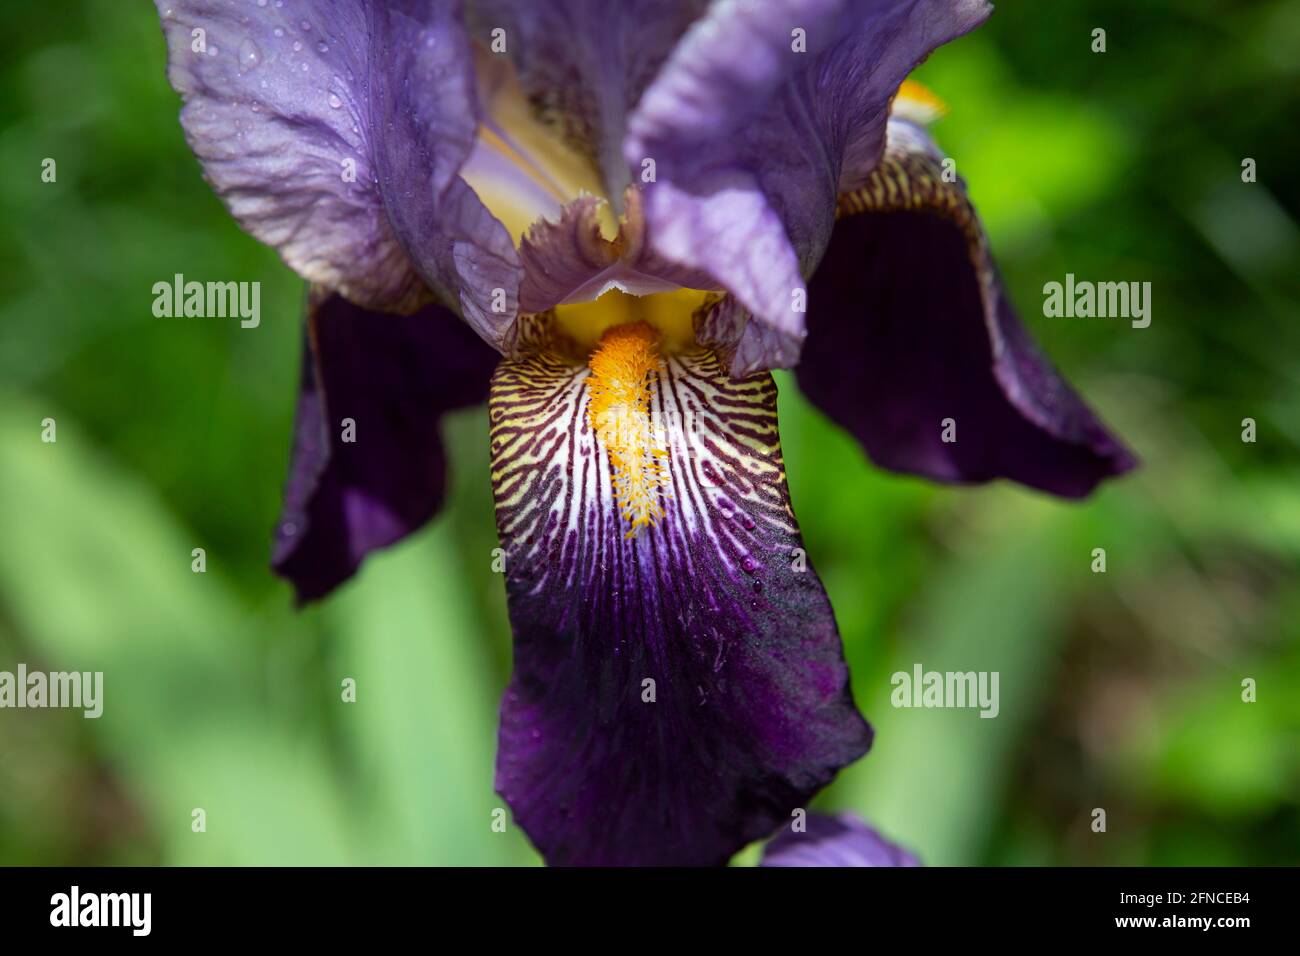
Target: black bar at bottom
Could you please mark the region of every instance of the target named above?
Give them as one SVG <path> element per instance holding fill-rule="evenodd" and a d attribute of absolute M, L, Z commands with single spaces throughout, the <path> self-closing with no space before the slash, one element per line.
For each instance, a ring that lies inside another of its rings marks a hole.
<path fill-rule="evenodd" d="M 604 922 L 614 935 L 607 942 L 673 927 L 703 926 L 734 939 L 765 934 L 779 924 L 813 935 L 843 930 L 864 946 L 909 932 L 928 945 L 942 940 L 1042 940 L 1047 932 L 1060 941 L 1101 937 L 1187 942 L 1195 937 L 1225 944 L 1261 929 L 1274 935 L 1294 926 L 1296 871 L 1287 869 L 888 869 L 552 870 L 528 869 L 19 869 L 0 869 L 0 923 L 6 943 L 39 938 L 42 943 L 75 935 L 78 942 L 154 940 L 209 943 L 286 940 L 295 944 L 398 941 L 434 930 L 449 942 L 461 932 L 480 932 L 484 943 L 497 943 L 506 932 L 542 940 L 594 932 Z"/>

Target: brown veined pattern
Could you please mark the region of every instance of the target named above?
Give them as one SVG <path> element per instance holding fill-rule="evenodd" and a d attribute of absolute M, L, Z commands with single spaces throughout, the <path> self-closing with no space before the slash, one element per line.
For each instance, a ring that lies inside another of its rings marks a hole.
<path fill-rule="evenodd" d="M 758 575 L 765 567 L 790 564 L 786 547 L 774 545 L 799 534 L 787 497 L 776 423 L 776 386 L 767 372 L 732 382 L 715 352 L 703 348 L 665 357 L 650 395 L 657 444 L 668 452 L 658 504 L 665 516 L 632 541 L 620 544 L 628 529 L 617 502 L 610 458 L 589 425 L 589 370 L 554 352 L 539 351 L 500 363 L 492 383 L 490 399 L 492 474 L 499 531 L 510 575 L 519 572 L 539 588 L 561 573 L 566 586 L 578 586 L 600 561 L 632 560 L 636 548 L 645 548 L 682 569 L 693 568 L 702 545 L 744 575 Z"/>

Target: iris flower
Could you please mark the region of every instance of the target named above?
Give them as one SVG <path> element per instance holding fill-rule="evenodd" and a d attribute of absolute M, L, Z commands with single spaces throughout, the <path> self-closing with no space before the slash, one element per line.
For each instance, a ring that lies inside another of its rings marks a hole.
<path fill-rule="evenodd" d="M 309 282 L 306 346 L 291 469 L 272 562 L 305 602 L 321 597 L 355 572 L 368 553 L 406 536 L 438 511 L 445 487 L 439 417 L 488 399 L 491 470 L 515 665 L 501 709 L 496 787 L 544 858 L 555 864 L 715 864 L 775 830 L 871 743 L 871 730 L 854 706 L 832 606 L 807 557 L 787 491 L 771 369 L 792 368 L 805 395 L 885 468 L 960 483 L 1003 477 L 1075 498 L 1134 462 L 1041 356 L 1011 311 L 971 204 L 924 127 L 935 103 L 905 78 L 936 47 L 978 26 L 990 11 L 982 0 L 312 0 L 158 0 L 184 132 L 210 183 L 242 226 Z"/>

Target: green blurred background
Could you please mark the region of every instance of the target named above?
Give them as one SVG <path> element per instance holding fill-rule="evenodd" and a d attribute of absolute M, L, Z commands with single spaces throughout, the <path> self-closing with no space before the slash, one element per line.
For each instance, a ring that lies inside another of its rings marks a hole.
<path fill-rule="evenodd" d="M 933 864 L 1249 864 L 1300 863 L 1300 252 L 1297 118 L 1300 114 L 1300 3 L 1240 0 L 1004 0 L 986 28 L 940 51 L 918 74 L 952 107 L 934 130 L 971 185 L 1016 301 L 1047 352 L 1144 458 L 1143 471 L 1076 506 L 1011 486 L 947 489 L 874 471 L 852 441 L 817 416 L 782 375 L 782 430 L 795 508 L 840 620 L 860 707 L 878 729 L 876 748 L 818 799 L 820 808 L 854 808 Z M 294 613 L 288 588 L 265 567 L 286 463 L 299 360 L 301 284 L 270 251 L 240 232 L 204 183 L 182 140 L 154 8 L 144 0 L 5 4 L 0 87 L 0 666 L 106 671 L 104 717 L 53 710 L 0 712 L 0 863 L 382 863 L 517 864 L 538 860 L 516 827 L 492 832 L 495 709 L 511 660 L 501 578 L 489 569 L 494 538 L 483 410 L 456 414 L 445 426 L 453 464 L 449 508 L 426 532 L 368 561 L 361 576 L 321 606 Z M 917 662 L 932 670 L 1000 670 L 1002 714 L 891 709 L 889 674 Z M 1153 282 L 1153 325 L 1041 317 L 1041 286 L 1065 275 Z M 262 282 L 262 327 L 243 331 L 235 320 L 153 318 L 151 285 L 174 275 Z M 358 680 L 358 703 L 340 702 L 341 679 Z M 190 572 L 193 547 L 207 549 L 208 573 Z M 1242 158 L 1258 161 L 1258 183 L 1241 182 Z M 1107 549 L 1107 573 L 1089 571 L 1094 547 Z M 43 418 L 57 419 L 57 444 L 41 443 Z M 1093 28 L 1107 29 L 1107 53 L 1090 52 Z M 57 159 L 57 183 L 40 182 L 43 158 Z M 1242 418 L 1258 421 L 1258 442 L 1241 442 Z M 1257 680 L 1258 702 L 1241 702 L 1242 678 Z M 190 831 L 194 807 L 207 811 L 206 833 Z M 1096 807 L 1107 809 L 1107 833 L 1090 829 Z"/>

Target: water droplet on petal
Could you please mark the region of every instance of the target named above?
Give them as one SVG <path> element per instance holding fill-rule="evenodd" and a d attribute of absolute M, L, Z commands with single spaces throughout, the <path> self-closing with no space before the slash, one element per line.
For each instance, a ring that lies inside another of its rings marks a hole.
<path fill-rule="evenodd" d="M 268 3 L 268 0 L 257 0 L 257 5 L 260 7 L 266 7 Z"/>
<path fill-rule="evenodd" d="M 262 57 L 261 50 L 251 38 L 247 38 L 240 45 L 238 49 L 238 69 L 241 74 L 246 73 L 254 69 L 261 63 Z"/>
<path fill-rule="evenodd" d="M 294 41 L 292 47 L 295 52 L 301 51 L 303 46 L 301 41 Z"/>
<path fill-rule="evenodd" d="M 754 574 L 759 568 L 759 564 L 754 558 L 749 555 L 745 555 L 741 560 L 741 567 L 747 574 Z"/>
<path fill-rule="evenodd" d="M 216 46 L 211 46 L 208 50 L 209 55 L 216 57 L 219 53 L 219 48 Z"/>
<path fill-rule="evenodd" d="M 342 100 L 335 94 L 331 93 L 328 97 L 329 106 L 334 109 L 339 109 L 342 105 Z"/>
<path fill-rule="evenodd" d="M 329 49 L 328 45 L 324 42 L 320 42 L 317 46 L 318 52 L 322 53 L 327 53 Z"/>
<path fill-rule="evenodd" d="M 305 32 L 310 32 L 311 28 L 310 21 L 304 20 L 300 22 L 301 29 Z"/>
<path fill-rule="evenodd" d="M 273 32 L 276 37 L 283 37 L 285 31 L 280 27 L 276 27 Z"/>

